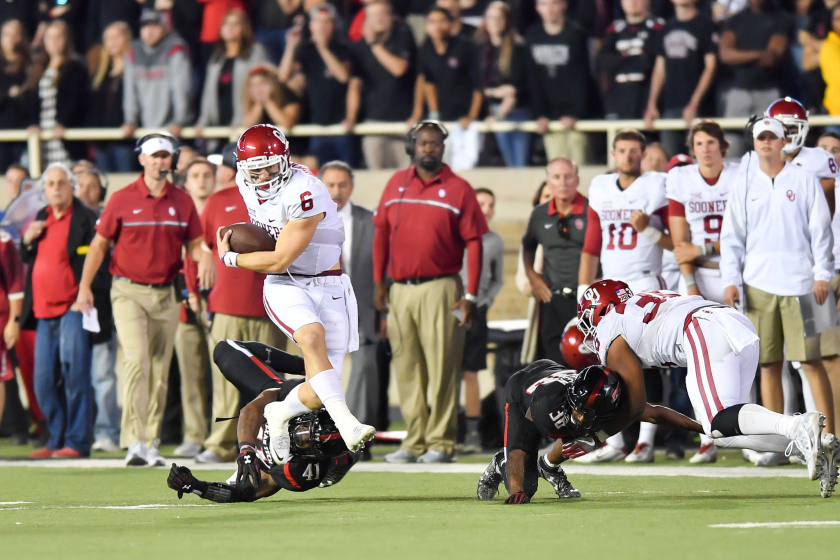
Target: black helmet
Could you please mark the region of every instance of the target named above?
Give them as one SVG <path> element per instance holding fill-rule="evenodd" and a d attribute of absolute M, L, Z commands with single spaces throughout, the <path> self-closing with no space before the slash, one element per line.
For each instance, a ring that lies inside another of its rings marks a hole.
<path fill-rule="evenodd" d="M 615 413 L 621 392 L 620 379 L 606 368 L 599 365 L 587 367 L 580 372 L 566 394 L 567 402 L 572 411 L 571 417 L 574 423 L 584 428 L 592 428 L 597 424 L 601 424 Z"/>
<path fill-rule="evenodd" d="M 349 451 L 333 420 L 325 409 L 321 409 L 295 417 L 289 423 L 290 448 L 291 454 L 302 458 L 323 459 L 337 457 Z"/>

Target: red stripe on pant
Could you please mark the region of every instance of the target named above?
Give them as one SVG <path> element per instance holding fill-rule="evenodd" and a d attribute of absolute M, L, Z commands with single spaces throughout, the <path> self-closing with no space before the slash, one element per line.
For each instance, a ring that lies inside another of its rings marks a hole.
<path fill-rule="evenodd" d="M 265 295 L 263 298 L 264 306 L 268 311 L 279 326 L 284 329 L 290 333 L 290 337 L 293 339 L 295 331 L 282 322 L 276 314 L 271 308 Z"/>
<path fill-rule="evenodd" d="M 708 351 L 704 336 L 697 319 L 693 319 L 692 322 L 695 326 L 700 345 L 701 354 L 703 354 L 706 371 L 706 375 L 712 397 L 718 412 L 722 411 L 724 407 L 723 407 L 717 394 L 715 385 L 711 369 Z"/>
<path fill-rule="evenodd" d="M 694 366 L 698 387 L 705 409 L 709 421 L 710 423 L 713 417 L 711 411 L 705 392 L 700 371 L 700 364 L 696 344 L 694 340 L 694 336 L 690 329 L 685 331 L 691 347 L 694 360 Z"/>
<path fill-rule="evenodd" d="M 504 446 L 506 449 L 508 442 L 508 415 L 509 403 L 505 403 L 505 416 L 504 439 Z"/>

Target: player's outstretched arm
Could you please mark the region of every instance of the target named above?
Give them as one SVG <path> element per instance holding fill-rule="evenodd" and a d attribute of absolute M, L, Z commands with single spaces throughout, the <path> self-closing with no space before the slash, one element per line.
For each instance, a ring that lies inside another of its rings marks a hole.
<path fill-rule="evenodd" d="M 505 502 L 505 504 L 516 504 L 529 503 L 530 499 L 524 492 L 524 485 L 525 465 L 528 455 L 524 450 L 514 449 L 508 455 L 506 466 L 506 472 L 508 481 L 510 497 Z"/>
<path fill-rule="evenodd" d="M 202 481 L 194 477 L 189 468 L 177 465 L 173 463 L 167 480 L 167 485 L 177 492 L 180 500 L 184 493 L 192 493 L 197 495 L 201 498 L 220 503 L 251 502 L 274 494 L 281 489 L 267 473 L 263 473 L 260 487 L 257 491 L 252 485 L 242 485 L 236 486 L 225 483 Z"/>
<path fill-rule="evenodd" d="M 607 366 L 621 378 L 622 382 L 623 396 L 613 419 L 603 428 L 608 435 L 616 434 L 641 417 L 646 407 L 646 394 L 642 364 L 622 336 L 618 336 L 610 345 L 607 355 Z"/>
<path fill-rule="evenodd" d="M 259 272 L 276 274 L 285 272 L 292 263 L 301 255 L 311 242 L 318 224 L 326 215 L 322 214 L 298 220 L 291 220 L 281 231 L 277 239 L 274 251 L 243 253 L 236 256 L 236 266 Z M 230 250 L 229 238 L 230 232 L 221 238 L 222 227 L 217 231 L 217 241 L 218 251 L 221 256 Z"/>
<path fill-rule="evenodd" d="M 663 406 L 646 403 L 645 409 L 640 419 L 642 421 L 673 428 L 680 429 L 697 433 L 704 433 L 702 425 L 690 418 L 672 409 Z"/>

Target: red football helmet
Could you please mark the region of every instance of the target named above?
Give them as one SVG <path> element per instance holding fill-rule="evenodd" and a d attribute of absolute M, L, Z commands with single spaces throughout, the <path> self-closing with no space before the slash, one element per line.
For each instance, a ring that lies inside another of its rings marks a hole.
<path fill-rule="evenodd" d="M 579 371 L 589 366 L 598 365 L 599 361 L 598 357 L 592 352 L 590 348 L 583 346 L 584 334 L 578 329 L 578 319 L 574 317 L 566 326 L 561 339 L 561 351 L 566 363 L 569 367 Z"/>
<path fill-rule="evenodd" d="M 264 124 L 258 124 L 247 129 L 240 137 L 237 143 L 235 152 L 237 168 L 246 186 L 252 189 L 260 200 L 268 200 L 277 195 L 290 179 L 292 174 L 292 167 L 289 157 L 289 144 L 284 134 L 276 126 Z"/>
<path fill-rule="evenodd" d="M 612 280 L 602 280 L 591 285 L 586 289 L 578 305 L 577 315 L 579 320 L 578 328 L 584 336 L 582 344 L 593 352 L 597 352 L 592 343 L 597 325 L 604 316 L 617 305 L 622 304 L 634 296 L 628 285 L 624 282 Z"/>
<path fill-rule="evenodd" d="M 809 130 L 808 117 L 808 113 L 802 104 L 796 100 L 790 97 L 786 97 L 777 100 L 770 104 L 765 112 L 765 116 L 775 118 L 784 124 L 787 132 L 787 137 L 790 141 L 782 148 L 785 153 L 791 153 L 801 148 L 804 144 Z"/>

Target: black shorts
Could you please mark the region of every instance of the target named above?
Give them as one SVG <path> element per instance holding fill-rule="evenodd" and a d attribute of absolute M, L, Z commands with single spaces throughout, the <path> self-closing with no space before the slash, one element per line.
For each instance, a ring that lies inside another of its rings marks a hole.
<path fill-rule="evenodd" d="M 480 306 L 476 308 L 472 324 L 466 332 L 462 365 L 462 371 L 479 371 L 487 368 L 487 349 L 488 337 L 487 314 L 488 309 L 487 306 Z"/>

